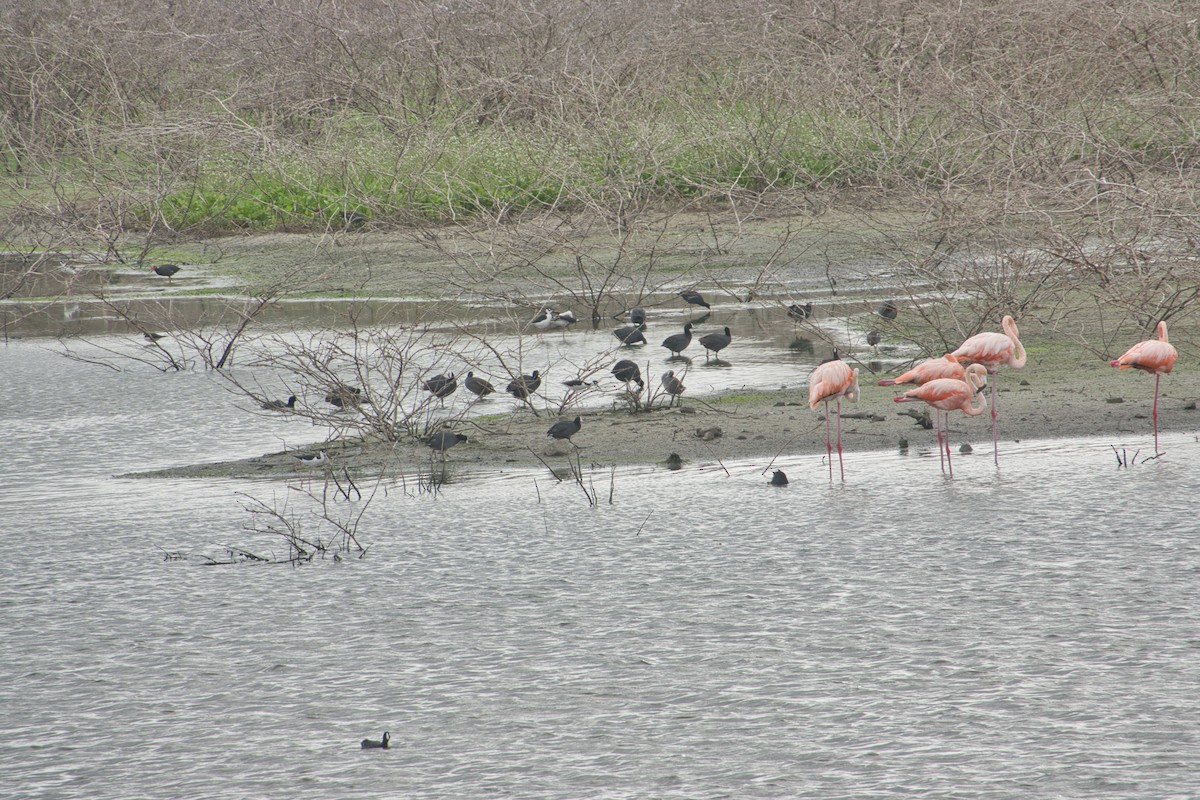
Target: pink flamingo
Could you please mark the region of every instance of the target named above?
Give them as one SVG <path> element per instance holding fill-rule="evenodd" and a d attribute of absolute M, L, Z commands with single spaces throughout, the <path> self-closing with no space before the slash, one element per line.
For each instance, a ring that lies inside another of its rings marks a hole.
<path fill-rule="evenodd" d="M 838 417 L 837 430 L 837 449 L 842 480 L 844 481 L 844 467 L 840 437 L 840 403 L 843 396 L 850 402 L 857 402 L 859 397 L 858 370 L 850 368 L 839 356 L 835 350 L 832 358 L 818 365 L 809 376 L 809 405 L 814 411 L 819 403 L 824 403 L 827 434 L 827 456 L 829 460 L 830 480 L 832 480 L 832 444 L 829 420 L 829 400 L 836 400 Z"/>
<path fill-rule="evenodd" d="M 1168 341 L 1166 321 L 1160 321 L 1156 327 L 1157 338 L 1136 343 L 1120 357 L 1109 362 L 1110 366 L 1123 370 L 1133 368 L 1154 374 L 1156 379 L 1152 415 L 1155 439 L 1155 454 L 1159 454 L 1158 440 L 1157 405 L 1161 375 L 1171 373 L 1177 357 L 1177 351 Z"/>
<path fill-rule="evenodd" d="M 991 332 L 980 333 L 968 338 L 954 351 L 944 356 L 949 360 L 961 363 L 976 363 L 984 366 L 988 375 L 995 376 L 999 366 L 1004 365 L 1017 369 L 1023 368 L 1026 363 L 1026 352 L 1018 337 L 1018 329 L 1011 315 L 1006 315 L 1002 320 L 1003 333 Z M 997 380 L 993 379 L 991 383 L 991 415 L 995 465 L 999 466 L 998 455 L 997 399 Z"/>
<path fill-rule="evenodd" d="M 893 398 L 896 403 L 923 401 L 935 409 L 939 456 L 944 473 L 948 469 L 953 478 L 948 423 L 949 411 L 960 410 L 968 416 L 979 416 L 987 406 L 987 401 L 980 392 L 987 383 L 987 369 L 979 364 L 973 364 L 965 369 L 965 379 L 945 378 L 934 379 Z"/>
<path fill-rule="evenodd" d="M 923 361 L 896 378 L 879 380 L 877 385 L 886 386 L 902 384 L 913 384 L 919 386 L 936 379 L 949 378 L 964 380 L 965 369 L 962 365 L 943 356 Z"/>

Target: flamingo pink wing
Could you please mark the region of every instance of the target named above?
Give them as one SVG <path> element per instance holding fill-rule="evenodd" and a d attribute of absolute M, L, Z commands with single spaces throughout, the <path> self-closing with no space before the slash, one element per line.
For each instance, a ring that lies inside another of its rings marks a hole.
<path fill-rule="evenodd" d="M 1011 356 L 1013 349 L 1013 342 L 1006 334 L 994 332 L 984 332 L 968 338 L 962 345 L 951 354 L 956 360 L 983 364 L 986 367 L 991 368 L 1005 361 Z"/>
<path fill-rule="evenodd" d="M 968 383 L 961 380 L 950 378 L 940 378 L 928 382 L 917 388 L 905 393 L 906 396 L 917 398 L 936 408 L 946 411 L 958 409 L 965 403 L 969 403 L 974 392 Z"/>
<path fill-rule="evenodd" d="M 1171 344 L 1157 340 L 1145 340 L 1134 345 L 1111 364 L 1120 368 L 1127 368 L 1131 367 L 1158 374 L 1169 374 L 1172 370 L 1177 357 L 1177 351 Z"/>
<path fill-rule="evenodd" d="M 821 401 L 844 392 L 853 383 L 853 372 L 842 360 L 825 362 L 817 366 L 810 375 L 809 382 L 809 402 L 810 408 L 815 409 Z"/>

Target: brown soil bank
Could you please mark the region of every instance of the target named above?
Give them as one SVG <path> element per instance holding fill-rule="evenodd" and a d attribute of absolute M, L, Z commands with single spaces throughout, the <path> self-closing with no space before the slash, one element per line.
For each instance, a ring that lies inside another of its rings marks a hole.
<path fill-rule="evenodd" d="M 582 413 L 582 430 L 574 437 L 584 465 L 602 466 L 661 463 L 674 453 L 691 464 L 740 459 L 762 459 L 764 466 L 776 455 L 825 454 L 824 417 L 808 408 L 804 375 L 798 375 L 795 385 L 783 390 L 685 400 L 684 408 L 635 414 L 610 411 Z M 1026 325 L 1021 334 L 1030 354 L 1024 370 L 1002 369 L 999 376 L 1000 441 L 1100 435 L 1111 437 L 1113 444 L 1151 451 L 1154 443 L 1150 414 L 1155 379 L 1141 372 L 1119 371 L 1048 334 L 1026 334 Z M 562 465 L 573 447 L 546 437 L 554 418 L 521 412 L 461 424 L 457 429 L 471 438 L 447 453 L 450 464 L 491 469 L 539 464 Z M 877 386 L 875 376 L 863 376 L 861 401 L 843 405 L 843 447 L 848 450 L 892 449 L 905 439 L 915 446 L 929 446 L 935 436 L 906 412 L 924 410 L 924 404 L 893 404 L 894 388 Z M 431 450 L 417 441 L 394 444 L 334 443 L 327 446 L 332 465 L 373 472 L 384 470 L 412 472 L 430 464 Z M 1200 373 L 1182 355 L 1173 374 L 1163 378 L 1159 403 L 1160 431 L 1194 431 L 1200 427 L 1196 401 L 1200 396 Z M 294 475 L 296 461 L 285 452 L 239 461 L 181 467 L 137 475 L 141 477 L 253 477 Z M 990 446 L 990 416 L 951 415 L 952 446 L 970 442 L 978 452 Z"/>

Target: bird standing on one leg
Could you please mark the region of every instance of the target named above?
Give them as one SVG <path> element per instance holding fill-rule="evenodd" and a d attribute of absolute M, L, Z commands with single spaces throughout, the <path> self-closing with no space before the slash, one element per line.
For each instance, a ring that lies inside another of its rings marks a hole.
<path fill-rule="evenodd" d="M 827 434 L 827 456 L 829 460 L 830 480 L 832 480 L 832 453 L 833 449 L 829 421 L 829 400 L 836 400 L 838 417 L 837 430 L 837 449 L 842 480 L 844 480 L 844 466 L 840 436 L 840 403 L 843 396 L 850 402 L 857 402 L 859 396 L 858 377 L 858 370 L 850 368 L 834 350 L 833 357 L 817 366 L 809 376 L 809 405 L 814 411 L 819 403 L 824 403 Z"/>
<path fill-rule="evenodd" d="M 1155 375 L 1155 391 L 1152 412 L 1152 418 L 1154 430 L 1156 456 L 1160 453 L 1158 442 L 1158 418 L 1157 405 L 1161 375 L 1171 373 L 1177 358 L 1177 351 L 1168 341 L 1166 321 L 1160 321 L 1156 327 L 1156 339 L 1146 340 L 1137 343 L 1130 348 L 1120 357 L 1109 362 L 1110 366 L 1123 370 L 1132 368 L 1147 372 Z"/>
<path fill-rule="evenodd" d="M 1005 365 L 1018 369 L 1023 368 L 1026 363 L 1026 351 L 1019 339 L 1019 333 L 1013 318 L 1007 314 L 1002 321 L 1003 333 L 993 332 L 980 333 L 968 338 L 954 351 L 946 355 L 946 359 L 963 363 L 977 363 L 983 365 L 989 375 L 993 376 L 991 382 L 991 413 L 993 433 L 994 457 L 995 463 L 998 467 L 997 384 L 996 375 L 998 366 Z"/>
<path fill-rule="evenodd" d="M 153 273 L 160 276 L 167 277 L 170 282 L 173 276 L 173 275 L 178 273 L 181 269 L 178 265 L 172 264 L 161 264 L 159 265 L 152 265 L 150 268 Z"/>

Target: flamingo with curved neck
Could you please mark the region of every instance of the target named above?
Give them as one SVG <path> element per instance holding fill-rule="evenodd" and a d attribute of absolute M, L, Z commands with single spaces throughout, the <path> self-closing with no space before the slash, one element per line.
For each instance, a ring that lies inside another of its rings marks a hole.
<path fill-rule="evenodd" d="M 1177 357 L 1177 351 L 1168 341 L 1166 321 L 1160 321 L 1156 327 L 1156 338 L 1136 343 L 1120 357 L 1109 362 L 1110 366 L 1123 370 L 1132 368 L 1147 372 L 1155 375 L 1155 390 L 1152 414 L 1155 442 L 1155 454 L 1159 455 L 1157 402 L 1159 393 L 1160 376 L 1171 373 Z"/>
<path fill-rule="evenodd" d="M 935 409 L 939 455 L 943 472 L 949 471 L 951 478 L 953 474 L 950 452 L 948 421 L 950 411 L 961 411 L 968 416 L 980 416 L 988 406 L 982 391 L 987 382 L 987 369 L 976 362 L 965 369 L 965 381 L 954 378 L 940 378 L 932 380 L 893 398 L 896 403 L 923 401 Z"/>
<path fill-rule="evenodd" d="M 818 404 L 824 402 L 827 433 L 827 457 L 829 461 L 830 478 L 832 482 L 832 443 L 829 419 L 829 401 L 837 400 L 837 449 L 842 480 L 845 480 L 842 446 L 840 440 L 840 404 L 843 397 L 850 402 L 857 402 L 859 396 L 858 377 L 858 370 L 850 368 L 839 356 L 835 350 L 832 358 L 818 365 L 811 373 L 809 379 L 809 404 L 811 409 L 815 410 Z"/>
<path fill-rule="evenodd" d="M 1018 329 L 1011 315 L 1005 315 L 1002 320 L 1003 333 L 995 332 L 983 332 L 970 337 L 966 340 L 954 351 L 944 356 L 949 360 L 965 364 L 973 363 L 982 365 L 989 375 L 995 376 L 999 366 L 1007 366 L 1016 369 L 1023 368 L 1026 364 L 1026 351 L 1019 339 Z M 998 466 L 997 379 L 991 381 L 991 414 L 995 464 Z"/>

